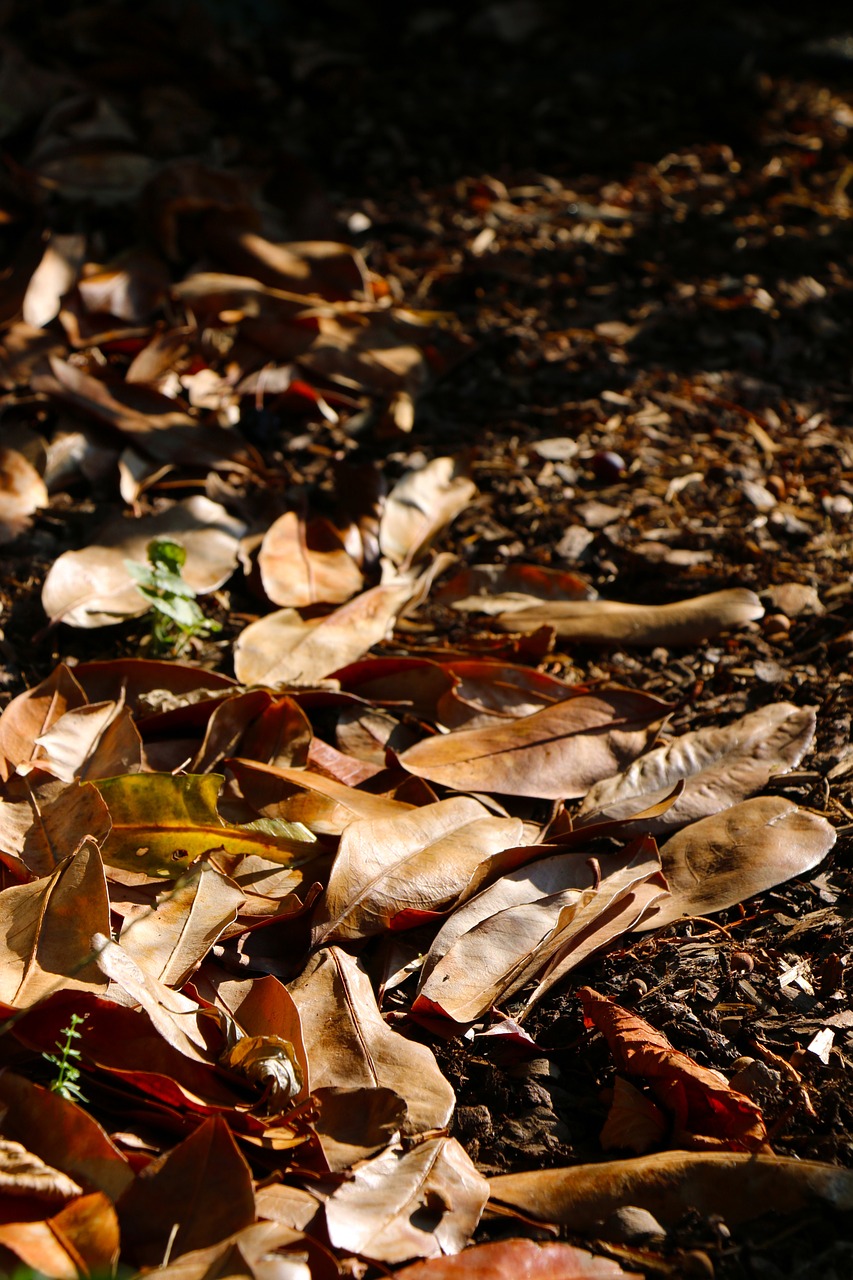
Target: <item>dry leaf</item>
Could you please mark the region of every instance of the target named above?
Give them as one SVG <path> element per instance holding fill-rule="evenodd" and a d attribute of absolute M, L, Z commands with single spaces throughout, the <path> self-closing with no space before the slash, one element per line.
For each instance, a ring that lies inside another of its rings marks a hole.
<path fill-rule="evenodd" d="M 565 1225 L 573 1231 L 586 1232 L 627 1203 L 647 1210 L 666 1225 L 674 1224 L 689 1211 L 720 1215 L 730 1226 L 768 1213 L 789 1214 L 822 1204 L 844 1213 L 853 1210 L 853 1171 L 823 1163 L 752 1153 L 688 1153 L 675 1151 L 632 1159 L 498 1176 L 490 1180 L 490 1196 L 498 1205 L 508 1206 L 538 1220 Z"/>
<path fill-rule="evenodd" d="M 79 234 L 64 235 L 53 233 L 49 237 L 42 259 L 31 278 L 23 302 L 22 312 L 24 323 L 40 328 L 55 319 L 59 313 L 62 298 L 74 284 L 86 251 L 86 236 Z"/>
<path fill-rule="evenodd" d="M 400 762 L 409 772 L 457 790 L 494 791 L 504 794 L 563 800 L 584 795 L 590 786 L 624 768 L 652 741 L 672 708 L 658 699 L 626 689 L 614 688 L 572 697 L 530 715 L 493 727 L 456 731 L 424 740 L 400 754 Z"/>
<path fill-rule="evenodd" d="M 126 561 L 147 564 L 147 546 L 152 539 L 170 538 L 183 545 L 188 555 L 182 572 L 185 581 L 196 594 L 210 593 L 224 583 L 236 567 L 238 546 L 247 526 L 227 513 L 224 507 L 198 495 L 185 500 L 156 515 L 129 520 L 122 519 L 109 523 L 98 532 L 97 541 L 79 551 L 64 552 L 50 568 L 42 592 L 42 602 L 49 619 L 78 627 L 100 627 L 144 614 L 149 608 L 126 568 Z"/>
<path fill-rule="evenodd" d="M 28 459 L 16 449 L 0 447 L 0 544 L 14 540 L 30 526 L 30 517 L 36 510 L 47 507 L 49 503 L 48 491 L 43 478 Z"/>
<path fill-rule="evenodd" d="M 476 1228 L 490 1188 L 456 1140 L 441 1136 L 424 1142 L 407 1151 L 394 1147 L 354 1170 L 351 1180 L 337 1189 L 326 1202 L 326 1222 L 332 1246 L 381 1262 L 394 1263 L 417 1257 L 432 1257 L 460 1252 Z"/>
<path fill-rule="evenodd" d="M 106 1195 L 95 1193 L 74 1200 L 52 1218 L 45 1221 L 7 1222 L 0 1225 L 0 1245 L 10 1250 L 27 1266 L 38 1274 L 62 1280 L 79 1280 L 80 1276 L 95 1273 L 112 1274 L 118 1260 L 119 1246 L 119 1230 L 114 1207 Z"/>
<path fill-rule="evenodd" d="M 605 1124 L 601 1132 L 600 1139 L 604 1150 L 622 1149 L 631 1151 L 638 1156 L 658 1147 L 664 1146 L 668 1125 L 665 1115 L 649 1096 L 641 1092 L 618 1074 L 614 1080 L 613 1097 Z"/>
<path fill-rule="evenodd" d="M 662 800 L 679 780 L 686 779 L 686 785 L 671 807 L 647 825 L 653 835 L 714 814 L 731 806 L 766 786 L 771 777 L 797 766 L 813 740 L 815 729 L 815 709 L 784 702 L 769 705 L 721 728 L 711 726 L 679 736 L 666 745 L 640 756 L 627 770 L 592 787 L 581 804 L 578 825 L 605 820 L 617 821 L 629 818 Z"/>
<path fill-rule="evenodd" d="M 543 626 L 551 626 L 561 638 L 583 643 L 622 645 L 684 647 L 761 618 L 765 612 L 756 594 L 744 588 L 732 588 L 665 605 L 638 605 L 607 601 L 556 602 L 501 614 L 495 621 L 507 631 L 532 632 Z"/>
<path fill-rule="evenodd" d="M 680 1147 L 712 1144 L 731 1150 L 759 1151 L 767 1149 L 767 1134 L 760 1108 L 749 1098 L 733 1090 L 718 1072 L 702 1067 L 686 1055 L 674 1049 L 664 1035 L 641 1018 L 602 996 L 587 986 L 577 992 L 583 1006 L 585 1023 L 604 1034 L 619 1073 L 645 1080 L 661 1107 L 669 1114 L 672 1125 L 671 1143 Z"/>
<path fill-rule="evenodd" d="M 0 1192 L 4 1196 L 32 1197 L 49 1202 L 64 1202 L 82 1194 L 82 1188 L 70 1177 L 49 1165 L 18 1142 L 0 1137 Z M 0 1086 L 4 1079 L 0 1075 Z"/>
<path fill-rule="evenodd" d="M 305 768 L 289 768 L 263 764 L 254 760 L 232 759 L 227 762 L 228 771 L 233 774 L 245 799 L 256 812 L 303 824 L 311 831 L 328 834 L 340 834 L 355 819 L 382 820 L 404 815 L 415 807 L 405 802 L 358 789 Z"/>
<path fill-rule="evenodd" d="M 637 928 L 648 931 L 687 916 L 705 916 L 743 901 L 819 864 L 836 842 L 836 832 L 825 819 L 780 797 L 762 797 L 746 801 L 691 825 L 671 837 L 660 849 L 661 861 L 671 895 L 652 905 Z"/>
<path fill-rule="evenodd" d="M 388 1026 L 379 1012 L 370 982 L 358 962 L 335 946 L 314 955 L 300 975 L 287 985 L 300 1013 L 312 1089 L 323 1087 L 388 1087 L 401 1096 L 407 1104 L 406 1134 L 415 1134 L 446 1126 L 455 1102 L 454 1092 L 439 1070 L 431 1050 L 408 1040 Z"/>
<path fill-rule="evenodd" d="M 288 512 L 272 524 L 264 536 L 258 556 L 258 562 L 263 588 L 269 599 L 277 605 L 301 608 L 315 604 L 342 603 L 360 591 L 363 585 L 363 576 L 359 567 L 348 553 L 339 532 L 330 521 L 320 518 L 304 522 L 296 512 Z"/>
<path fill-rule="evenodd" d="M 421 558 L 434 540 L 470 503 L 477 491 L 476 486 L 460 467 L 458 461 L 449 457 L 441 457 L 433 460 L 423 467 L 406 473 L 394 487 L 386 500 L 379 527 L 380 551 L 396 566 L 407 567 Z"/>
<path fill-rule="evenodd" d="M 523 830 L 521 820 L 492 817 L 486 807 L 474 799 L 456 797 L 388 819 L 355 820 L 344 830 L 330 878 L 314 922 L 314 944 L 367 936 L 395 927 L 395 921 L 406 912 L 441 911 L 470 896 L 485 873 L 484 866 L 502 852 L 522 844 Z"/>
<path fill-rule="evenodd" d="M 596 599 L 597 594 L 591 586 L 577 575 L 561 570 L 548 569 L 537 565 L 512 563 L 508 564 L 482 564 L 467 566 L 442 585 L 435 595 L 438 600 L 462 612 L 477 612 L 494 615 L 512 612 L 559 602 Z"/>
<path fill-rule="evenodd" d="M 401 1280 L 640 1280 L 640 1273 L 624 1271 L 616 1261 L 594 1255 L 573 1245 L 524 1239 L 510 1239 L 471 1247 L 454 1256 L 415 1263 L 394 1273 Z"/>

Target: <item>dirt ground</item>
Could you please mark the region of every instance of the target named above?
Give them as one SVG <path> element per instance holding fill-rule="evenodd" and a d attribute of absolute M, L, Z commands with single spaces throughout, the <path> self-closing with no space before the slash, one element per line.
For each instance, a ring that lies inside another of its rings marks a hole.
<path fill-rule="evenodd" d="M 557 647 L 539 655 L 546 671 L 578 680 L 609 678 L 674 702 L 677 731 L 725 722 L 778 699 L 817 708 L 816 750 L 774 788 L 832 821 L 839 837 L 831 857 L 814 872 L 709 919 L 632 937 L 586 965 L 525 1022 L 536 1048 L 523 1054 L 479 1040 L 429 1040 L 459 1098 L 453 1131 L 486 1175 L 597 1160 L 613 1070 L 602 1038 L 585 1031 L 573 988 L 586 982 L 647 1019 L 701 1065 L 744 1073 L 742 1087 L 762 1104 L 777 1153 L 853 1166 L 853 1012 L 850 1005 L 853 934 L 853 749 L 851 743 L 853 439 L 853 256 L 853 28 L 840 4 L 813 16 L 794 8 L 658 4 L 630 13 L 578 13 L 552 2 L 403 5 L 391 21 L 342 0 L 287 14 L 260 0 L 239 21 L 213 4 L 185 11 L 182 28 L 157 4 L 142 19 L 116 4 L 63 20 L 44 2 L 36 17 L 8 16 L 6 37 L 36 57 L 131 97 L 153 66 L 198 109 L 148 121 L 152 130 L 215 131 L 224 156 L 263 176 L 264 197 L 288 238 L 350 240 L 402 303 L 436 313 L 453 343 L 453 360 L 420 398 L 409 434 L 309 419 L 282 444 L 282 422 L 258 416 L 244 427 L 270 462 L 286 461 L 293 485 L 325 485 L 333 459 L 382 461 L 393 478 L 419 456 L 464 455 L 481 493 L 441 544 L 469 562 L 518 560 L 577 570 L 606 598 L 659 604 L 735 585 L 753 588 L 767 608 L 762 622 L 686 651 Z M 796 1220 L 766 1217 L 737 1229 L 696 1215 L 683 1220 L 657 1253 L 617 1240 L 601 1246 L 646 1275 L 718 1276 L 721 1280 L 849 1276 L 853 1267 L 852 1225 L 813 1213 Z M 138 623 L 100 632 L 47 631 L 38 593 L 47 567 L 63 549 L 81 545 L 104 514 L 97 497 L 72 492 L 53 501 L 28 534 L 2 548 L 5 699 L 43 678 L 59 659 L 134 652 Z M 407 653 L 439 654 L 462 643 L 488 653 L 494 635 L 472 636 L 438 603 L 401 630 Z M 42 212 L 61 231 L 96 225 L 106 252 L 127 241 L 121 209 L 56 202 Z M 11 172 L 24 154 L 28 125 L 4 140 Z M 0 226 L 10 256 L 21 246 L 21 225 Z M 203 57 L 190 34 L 196 22 L 209 33 Z M 828 1027 L 832 1046 L 822 1053 L 808 1047 Z M 235 592 L 232 611 L 252 610 Z M 7 402 L 7 423 L 23 411 Z"/>

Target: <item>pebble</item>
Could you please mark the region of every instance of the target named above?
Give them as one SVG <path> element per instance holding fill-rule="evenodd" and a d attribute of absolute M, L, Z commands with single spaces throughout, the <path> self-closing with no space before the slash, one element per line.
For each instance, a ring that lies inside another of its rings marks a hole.
<path fill-rule="evenodd" d="M 627 1205 L 616 1210 L 600 1223 L 597 1232 L 602 1239 L 614 1243 L 639 1246 L 650 1242 L 663 1240 L 666 1234 L 665 1230 L 655 1217 L 648 1211 L 637 1206 Z"/>

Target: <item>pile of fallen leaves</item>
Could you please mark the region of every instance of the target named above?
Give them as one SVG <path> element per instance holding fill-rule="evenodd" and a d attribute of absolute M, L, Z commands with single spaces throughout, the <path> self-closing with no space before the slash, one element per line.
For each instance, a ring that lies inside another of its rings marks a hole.
<path fill-rule="evenodd" d="M 825 816 L 777 787 L 815 746 L 816 707 L 784 697 L 686 729 L 692 706 L 573 666 L 571 651 L 703 652 L 706 666 L 737 631 L 773 636 L 761 598 L 746 586 L 677 591 L 666 603 L 600 597 L 591 577 L 535 556 L 466 554 L 496 542 L 478 475 L 493 465 L 473 448 L 434 455 L 407 448 L 425 393 L 473 349 L 453 316 L 407 305 L 400 277 L 373 269 L 349 243 L 282 237 L 247 164 L 217 162 L 198 143 L 210 120 L 164 81 L 137 97 L 112 91 L 92 27 L 69 20 L 73 40 L 93 58 L 87 78 L 32 62 L 10 41 L 3 54 L 10 156 L 3 212 L 16 257 L 2 281 L 0 528 L 9 566 L 31 557 L 43 570 L 39 643 L 72 655 L 6 703 L 0 724 L 0 1269 L 22 1264 L 57 1280 L 141 1269 L 149 1276 L 353 1277 L 562 1276 L 680 1275 L 706 1255 L 663 1248 L 665 1232 L 693 1214 L 735 1225 L 766 1210 L 853 1207 L 853 1173 L 773 1151 L 788 1111 L 768 1117 L 753 1057 L 725 1076 L 682 1051 L 638 1012 L 581 985 L 584 1025 L 603 1036 L 612 1073 L 600 1149 L 621 1158 L 485 1176 L 451 1130 L 457 1095 L 439 1065 L 449 1044 L 497 1046 L 511 1063 L 543 1056 L 527 1021 L 553 987 L 592 958 L 679 922 L 708 918 L 819 866 L 837 839 Z M 563 434 L 538 440 L 539 493 L 571 487 L 583 460 L 602 482 L 625 480 L 624 458 Z M 465 193 L 467 213 L 483 217 L 469 261 L 497 251 L 503 226 L 559 197 L 492 181 Z M 627 430 L 667 445 L 668 413 L 610 390 L 580 424 Z M 663 513 L 703 480 L 707 435 L 675 475 L 668 448 L 642 494 L 644 512 Z M 639 329 L 603 321 L 542 336 L 565 356 L 598 341 L 618 368 Z M 588 243 L 623 239 L 632 193 L 571 212 Z M 635 554 L 700 578 L 711 552 L 674 547 L 664 517 Z M 795 521 L 793 490 L 757 482 L 751 461 L 736 478 L 750 511 Z M 176 658 L 149 626 L 168 591 L 195 606 Z M 595 499 L 556 559 L 577 560 L 621 512 Z M 775 602 L 776 635 L 821 606 L 801 585 Z M 721 409 L 747 419 L 752 450 L 775 457 L 770 423 L 718 396 Z M 812 1104 L 795 1066 L 767 1052 L 803 1111 Z M 177 548 L 159 595 L 145 562 L 155 547 Z M 33 584 L 8 580 L 8 605 L 26 605 Z M 767 308 L 754 282 L 731 306 Z M 34 659 L 7 646 L 10 679 Z M 822 495 L 830 526 L 845 494 Z M 145 230 L 124 235 L 127 209 Z M 812 494 L 796 498 L 815 525 Z M 181 147 L 163 123 L 182 121 Z"/>

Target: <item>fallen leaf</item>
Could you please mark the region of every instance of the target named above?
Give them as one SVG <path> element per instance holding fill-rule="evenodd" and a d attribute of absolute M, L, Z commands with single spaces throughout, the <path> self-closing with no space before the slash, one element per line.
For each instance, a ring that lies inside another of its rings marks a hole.
<path fill-rule="evenodd" d="M 252 1225 L 205 1248 L 190 1250 L 168 1264 L 145 1270 L 145 1280 L 213 1280 L 214 1276 L 227 1280 L 333 1280 L 337 1275 L 337 1268 L 330 1269 L 328 1255 L 323 1260 L 327 1263 L 325 1272 L 314 1269 L 304 1258 L 311 1256 L 312 1247 L 317 1249 L 310 1237 L 303 1236 L 301 1232 L 275 1222 L 261 1222 Z M 290 1245 L 295 1251 L 293 1255 L 285 1251 Z"/>
<path fill-rule="evenodd" d="M 67 710 L 85 705 L 88 698 L 66 664 L 59 664 L 48 677 L 33 688 L 15 697 L 0 714 L 0 759 L 3 765 L 2 776 L 6 782 L 19 765 L 29 763 L 39 755 L 34 743 L 36 738 L 47 731 Z"/>
<path fill-rule="evenodd" d="M 784 702 L 767 706 L 721 728 L 712 726 L 679 736 L 666 745 L 642 755 L 622 773 L 593 786 L 582 801 L 576 826 L 603 820 L 621 821 L 661 801 L 679 780 L 686 779 L 686 785 L 671 807 L 647 825 L 650 834 L 657 834 L 711 815 L 738 803 L 767 785 L 770 778 L 797 766 L 813 740 L 815 729 L 815 709 Z"/>
<path fill-rule="evenodd" d="M 424 740 L 400 754 L 399 761 L 408 772 L 458 790 L 495 791 L 504 794 L 556 799 L 580 797 L 596 782 L 615 773 L 641 753 L 654 738 L 672 707 L 653 697 L 618 687 L 572 697 L 530 715 L 492 727 L 455 731 Z"/>
<path fill-rule="evenodd" d="M 394 1273 L 401 1280 L 640 1280 L 640 1272 L 625 1272 L 616 1261 L 592 1254 L 573 1245 L 522 1239 L 509 1239 L 470 1247 L 453 1256 L 414 1263 Z"/>
<path fill-rule="evenodd" d="M 330 521 L 318 517 L 305 523 L 296 512 L 288 512 L 272 524 L 264 536 L 258 556 L 258 564 L 264 591 L 270 600 L 278 605 L 300 608 L 319 603 L 342 603 L 360 591 L 363 585 L 363 576 L 359 567 L 348 553 L 339 532 Z"/>
<path fill-rule="evenodd" d="M 326 1222 L 332 1245 L 375 1261 L 390 1263 L 405 1261 L 413 1257 L 429 1257 L 458 1253 L 469 1242 L 489 1195 L 489 1187 L 455 1139 L 440 1137 L 425 1141 L 408 1151 L 392 1147 L 376 1158 L 360 1165 L 353 1173 L 351 1180 L 335 1190 L 326 1203 Z"/>
<path fill-rule="evenodd" d="M 82 264 L 86 250 L 86 236 L 79 234 L 66 235 L 53 233 L 49 237 L 41 261 L 31 277 L 23 302 L 22 313 L 24 322 L 37 328 L 47 325 L 59 315 L 62 296 L 72 288 Z"/>
<path fill-rule="evenodd" d="M 71 1178 L 64 1173 L 50 1166 L 20 1143 L 4 1137 L 0 1139 L 0 1191 L 5 1197 L 12 1196 L 20 1197 L 23 1203 L 24 1198 L 34 1197 L 40 1201 L 63 1203 L 82 1194 L 82 1188 Z"/>
<path fill-rule="evenodd" d="M 287 986 L 299 1010 L 312 1087 L 382 1087 L 392 1089 L 406 1101 L 407 1115 L 403 1131 L 413 1135 L 447 1125 L 455 1103 L 455 1093 L 440 1071 L 430 1050 L 395 1033 L 382 1018 L 368 977 L 357 961 L 335 946 L 314 955 L 298 977 Z"/>
<path fill-rule="evenodd" d="M 14 1008 L 26 1008 L 61 988 L 82 991 L 102 991 L 106 985 L 93 955 L 91 938 L 95 932 L 109 932 L 109 910 L 103 866 L 97 848 L 92 841 L 86 840 L 46 878 L 0 891 L 0 1001 Z"/>
<path fill-rule="evenodd" d="M 107 702 L 98 704 L 90 704 L 68 711 L 51 725 L 49 729 L 34 740 L 39 750 L 38 765 L 52 772 L 56 777 L 65 782 L 108 777 L 140 768 L 142 761 L 142 741 L 131 714 L 121 702 Z"/>
<path fill-rule="evenodd" d="M 28 869 L 36 876 L 48 876 L 68 855 L 69 848 L 75 848 L 88 836 L 100 846 L 110 831 L 110 818 L 105 804 L 96 788 L 86 783 L 67 786 L 56 780 L 33 788 L 28 777 L 24 784 L 28 794 L 31 822 L 22 842 L 21 857 Z"/>
<path fill-rule="evenodd" d="M 671 1143 L 680 1147 L 713 1144 L 731 1150 L 759 1151 L 767 1149 L 767 1134 L 760 1107 L 749 1098 L 734 1091 L 718 1072 L 702 1067 L 688 1056 L 674 1049 L 664 1035 L 649 1023 L 588 987 L 582 987 L 578 993 L 583 1008 L 585 1024 L 601 1032 L 607 1042 L 617 1070 L 622 1075 L 641 1078 L 648 1084 L 657 1101 L 670 1118 L 672 1126 Z"/>
<path fill-rule="evenodd" d="M 281 609 L 252 623 L 241 632 L 234 646 L 235 675 L 241 683 L 284 687 L 291 685 L 310 685 L 360 658 L 374 645 L 386 638 L 400 613 L 412 599 L 417 589 L 416 584 L 407 578 L 381 584 L 361 594 L 323 618 L 306 621 L 293 609 Z"/>
<path fill-rule="evenodd" d="M 49 494 L 43 478 L 28 459 L 15 448 L 0 447 L 0 544 L 12 541 L 29 528 L 30 518 L 36 510 L 47 507 L 49 503 Z"/>
<path fill-rule="evenodd" d="M 147 563 L 147 547 L 151 540 L 169 538 L 183 545 L 188 555 L 182 571 L 185 583 L 197 594 L 209 593 L 222 585 L 236 568 L 238 546 L 247 526 L 227 513 L 222 506 L 198 495 L 184 500 L 157 515 L 113 521 L 101 529 L 95 542 L 79 551 L 63 552 L 50 568 L 42 590 L 42 604 L 51 621 L 86 628 L 100 627 L 144 614 L 149 609 L 127 569 L 126 562 Z"/>
<path fill-rule="evenodd" d="M 650 1097 L 636 1088 L 618 1074 L 614 1080 L 612 1099 L 605 1124 L 599 1137 L 604 1150 L 622 1149 L 631 1151 L 636 1155 L 644 1154 L 654 1148 L 664 1146 L 668 1127 L 666 1116 Z"/>
<path fill-rule="evenodd" d="M 48 1221 L 23 1222 L 6 1222 L 0 1226 L 0 1245 L 10 1250 L 27 1266 L 40 1275 L 54 1277 L 58 1280 L 78 1280 L 79 1276 L 100 1272 L 112 1274 L 118 1260 L 119 1246 L 119 1230 L 114 1207 L 108 1198 L 100 1192 L 75 1199 Z"/>
<path fill-rule="evenodd" d="M 723 631 L 742 626 L 763 616 L 764 609 L 755 593 L 744 588 L 732 588 L 665 605 L 638 605 L 607 601 L 556 602 L 501 614 L 496 619 L 497 624 L 507 631 L 532 632 L 543 626 L 553 627 L 559 637 L 582 643 L 601 643 L 609 645 L 622 645 L 683 647 L 714 636 Z"/>
<path fill-rule="evenodd" d="M 523 830 L 521 820 L 492 817 L 483 804 L 471 798 L 456 797 L 384 820 L 355 820 L 344 830 L 330 878 L 314 922 L 314 944 L 368 936 L 395 927 L 395 920 L 405 911 L 440 911 L 466 899 L 480 886 L 487 865 L 495 856 L 522 843 Z"/>
<path fill-rule="evenodd" d="M 379 539 L 381 552 L 396 566 L 407 567 L 421 558 L 434 540 L 470 503 L 477 491 L 476 486 L 462 470 L 458 461 L 449 457 L 438 457 L 419 469 L 407 472 L 392 489 L 385 503 L 379 526 Z"/>
<path fill-rule="evenodd" d="M 594 1230 L 597 1223 L 628 1203 L 646 1209 L 666 1225 L 674 1224 L 689 1211 L 718 1215 L 731 1226 L 768 1213 L 791 1214 L 816 1205 L 826 1205 L 842 1213 L 853 1211 L 853 1171 L 823 1163 L 755 1153 L 688 1153 L 677 1151 L 631 1159 L 497 1176 L 490 1180 L 490 1195 L 496 1204 L 509 1207 L 537 1220 L 564 1225 L 579 1233 Z"/>
<path fill-rule="evenodd" d="M 346 1172 L 360 1161 L 370 1158 L 399 1139 L 406 1115 L 406 1102 L 392 1089 L 381 1087 L 332 1088 L 326 1087 L 312 1090 L 312 1099 L 318 1113 L 312 1124 L 318 1136 L 325 1160 L 333 1172 Z"/>
<path fill-rule="evenodd" d="M 597 593 L 587 582 L 573 573 L 526 564 L 511 563 L 507 564 L 479 564 L 467 566 L 442 585 L 435 594 L 437 599 L 459 611 L 489 614 L 503 614 L 559 602 L 596 599 Z"/>
<path fill-rule="evenodd" d="M 408 803 L 355 788 L 305 768 L 286 768 L 245 759 L 231 759 L 226 762 L 226 766 L 237 782 L 245 799 L 256 812 L 301 823 L 316 833 L 339 834 L 353 821 L 359 819 L 381 820 L 404 815 L 416 807 Z"/>
<path fill-rule="evenodd" d="M 579 691 L 568 683 L 529 667 L 493 661 L 454 659 L 441 665 L 453 678 L 454 686 L 438 698 L 435 711 L 435 720 L 450 729 L 484 727 L 498 719 L 514 719 L 533 714 L 537 711 L 577 695 Z"/>
<path fill-rule="evenodd" d="M 732 906 L 818 865 L 836 842 L 836 832 L 824 818 L 780 797 L 758 797 L 694 823 L 672 836 L 660 849 L 661 861 L 671 895 L 652 905 L 636 928 L 643 930 L 655 929 L 686 916 L 705 916 Z"/>

